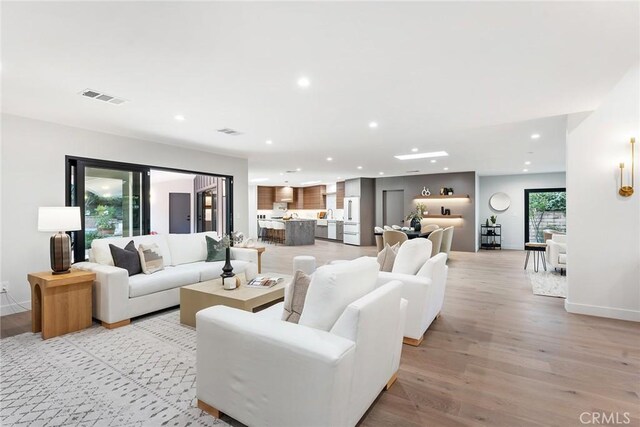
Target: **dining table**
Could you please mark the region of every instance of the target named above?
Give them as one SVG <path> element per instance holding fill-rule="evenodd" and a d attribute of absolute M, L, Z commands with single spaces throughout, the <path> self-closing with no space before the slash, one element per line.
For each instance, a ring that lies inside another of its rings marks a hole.
<path fill-rule="evenodd" d="M 423 238 L 427 238 L 431 232 L 426 232 L 422 235 L 420 231 L 410 230 L 392 230 L 395 231 L 399 231 L 404 233 L 407 235 L 408 239 L 412 239 L 421 237 Z M 381 232 L 374 232 L 374 235 L 378 236 L 382 236 L 384 234 Z"/>

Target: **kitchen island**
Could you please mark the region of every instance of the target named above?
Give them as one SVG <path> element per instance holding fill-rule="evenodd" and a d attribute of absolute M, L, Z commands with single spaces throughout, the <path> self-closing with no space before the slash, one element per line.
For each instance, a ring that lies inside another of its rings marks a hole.
<path fill-rule="evenodd" d="M 316 219 L 299 219 L 280 220 L 271 220 L 285 223 L 285 245 L 290 246 L 311 245 L 315 244 L 315 239 Z"/>

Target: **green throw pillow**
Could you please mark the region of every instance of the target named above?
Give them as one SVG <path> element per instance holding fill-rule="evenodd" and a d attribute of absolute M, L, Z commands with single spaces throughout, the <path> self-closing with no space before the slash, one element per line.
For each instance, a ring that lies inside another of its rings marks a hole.
<path fill-rule="evenodd" d="M 207 257 L 206 262 L 225 261 L 226 259 L 226 248 L 221 245 L 223 244 L 208 236 L 205 236 L 206 241 L 207 245 Z"/>

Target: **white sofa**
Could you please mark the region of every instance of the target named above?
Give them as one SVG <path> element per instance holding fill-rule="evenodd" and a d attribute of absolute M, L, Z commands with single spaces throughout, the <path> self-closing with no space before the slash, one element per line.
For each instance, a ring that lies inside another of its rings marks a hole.
<path fill-rule="evenodd" d="M 127 325 L 131 318 L 180 304 L 179 287 L 220 277 L 225 261 L 205 262 L 207 251 L 205 235 L 218 239 L 217 232 L 206 233 L 155 235 L 109 238 L 93 240 L 89 262 L 74 263 L 75 268 L 95 272 L 96 276 L 93 291 L 93 317 L 101 320 L 104 327 L 115 327 Z M 140 274 L 129 276 L 127 270 L 114 266 L 109 244 L 124 248 L 132 239 L 137 247 L 140 244 L 157 244 L 161 250 L 164 263 L 164 270 L 149 274 Z M 244 272 L 248 281 L 257 275 L 257 251 L 243 248 L 231 248 L 232 265 L 234 273 Z"/>
<path fill-rule="evenodd" d="M 401 283 L 394 281 L 380 284 L 376 260 L 361 258 L 356 260 L 318 268 L 313 275 L 299 324 L 282 321 L 282 303 L 258 313 L 250 313 L 219 305 L 196 313 L 197 351 L 197 398 L 199 407 L 217 417 L 224 413 L 247 425 L 283 427 L 333 427 L 354 426 L 384 388 L 392 385 L 399 367 L 406 303 L 401 297 Z"/>
<path fill-rule="evenodd" d="M 567 261 L 567 254 L 566 235 L 562 234 L 552 234 L 552 238 L 546 241 L 547 246 L 546 251 L 546 262 L 556 269 L 560 269 L 561 274 L 565 273 Z"/>
<path fill-rule="evenodd" d="M 379 276 L 382 281 L 396 280 L 402 282 L 402 297 L 408 301 L 407 316 L 404 332 L 404 342 L 409 345 L 418 346 L 422 342 L 424 334 L 433 321 L 439 314 L 443 306 L 448 269 L 446 265 L 447 257 L 446 253 L 439 253 L 432 257 L 432 242 L 427 239 L 413 239 L 404 243 L 399 249 L 391 272 L 379 272 Z"/>

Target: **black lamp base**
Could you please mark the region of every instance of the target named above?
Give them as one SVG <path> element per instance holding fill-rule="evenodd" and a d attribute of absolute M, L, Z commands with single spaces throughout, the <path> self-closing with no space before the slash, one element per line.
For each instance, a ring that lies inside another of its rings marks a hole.
<path fill-rule="evenodd" d="M 70 273 L 71 256 L 70 237 L 66 233 L 58 232 L 50 238 L 50 252 L 51 268 L 54 274 L 66 274 Z"/>

